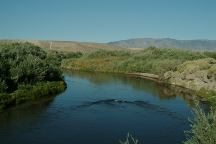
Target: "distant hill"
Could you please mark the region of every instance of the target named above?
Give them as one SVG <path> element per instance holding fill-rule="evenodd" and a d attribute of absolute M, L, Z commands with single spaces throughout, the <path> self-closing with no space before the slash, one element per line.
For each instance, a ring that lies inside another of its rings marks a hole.
<path fill-rule="evenodd" d="M 117 41 L 108 43 L 108 45 L 116 46 L 126 48 L 146 48 L 152 46 L 158 47 L 161 48 L 182 48 L 187 49 L 204 50 L 216 50 L 216 40 L 179 40 L 167 38 L 158 39 L 148 38 L 136 38 L 138 39 L 133 39 Z"/>
<path fill-rule="evenodd" d="M 33 40 L 0 40 L 0 43 L 18 42 L 29 42 L 46 49 L 54 50 L 58 51 L 73 52 L 81 52 L 86 53 L 91 52 L 97 50 L 118 50 L 122 49 L 121 47 L 109 45 L 101 43 L 80 42 L 70 41 L 51 41 Z"/>
<path fill-rule="evenodd" d="M 88 53 L 97 50 L 118 50 L 127 49 L 140 50 L 140 48 L 146 48 L 152 46 L 154 46 L 160 48 L 180 48 L 184 49 L 205 50 L 216 50 L 216 40 L 179 40 L 167 38 L 160 39 L 146 38 L 136 38 L 138 39 L 133 39 L 117 41 L 108 43 L 102 43 L 86 42 L 66 41 L 58 41 L 38 40 L 0 40 L 0 43 L 7 42 L 29 42 L 39 46 L 43 48 L 48 49 L 60 51 L 71 52 L 79 52 Z"/>

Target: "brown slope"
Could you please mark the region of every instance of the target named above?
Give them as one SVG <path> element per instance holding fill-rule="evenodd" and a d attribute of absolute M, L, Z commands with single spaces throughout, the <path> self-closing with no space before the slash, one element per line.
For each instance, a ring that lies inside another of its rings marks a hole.
<path fill-rule="evenodd" d="M 123 50 L 122 48 L 115 46 L 113 46 L 101 43 L 82 42 L 68 41 L 51 41 L 33 40 L 1 40 L 0 42 L 29 42 L 46 49 L 59 51 L 70 52 L 81 52 L 86 53 L 91 52 L 97 50 Z M 51 45 L 51 49 L 50 47 Z"/>
<path fill-rule="evenodd" d="M 97 50 L 121 50 L 122 48 L 114 46 L 106 45 L 107 44 L 95 43 L 82 42 L 66 41 L 37 41 L 33 40 L 35 41 L 27 41 L 44 48 L 54 50 L 60 51 L 71 52 L 81 52 L 86 53 L 91 52 Z"/>

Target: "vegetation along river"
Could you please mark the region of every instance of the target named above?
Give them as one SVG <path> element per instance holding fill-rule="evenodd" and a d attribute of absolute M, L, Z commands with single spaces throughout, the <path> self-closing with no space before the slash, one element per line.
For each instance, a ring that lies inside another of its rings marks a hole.
<path fill-rule="evenodd" d="M 184 131 L 190 129 L 188 119 L 188 117 L 192 117 L 191 110 L 193 103 L 189 94 L 184 90 L 177 88 L 164 85 L 153 81 L 117 74 L 91 73 L 83 72 L 65 72 L 65 80 L 67 84 L 67 90 L 56 97 L 45 100 L 42 102 L 36 102 L 29 105 L 23 105 L 16 108 L 10 109 L 0 114 L 0 143 L 5 144 L 24 144 L 86 144 L 117 144 L 121 138 L 123 140 L 128 132 L 140 140 L 141 143 L 152 144 L 175 144 L 180 143 L 185 139 L 185 135 Z"/>

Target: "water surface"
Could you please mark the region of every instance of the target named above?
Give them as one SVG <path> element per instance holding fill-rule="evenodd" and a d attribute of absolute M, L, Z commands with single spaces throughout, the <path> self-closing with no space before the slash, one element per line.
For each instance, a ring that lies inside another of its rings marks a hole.
<path fill-rule="evenodd" d="M 26 106 L 23 106 L 0 113 L 0 140 L 1 144 L 76 144 L 117 144 L 119 140 L 124 138 L 129 131 L 144 144 L 177 144 L 182 142 L 185 138 L 184 131 L 189 129 L 188 117 L 191 117 L 191 108 L 192 102 L 191 97 L 184 89 L 166 86 L 153 81 L 123 75 L 96 73 L 72 72 L 65 74 L 65 79 L 68 87 L 66 91 L 60 94 L 56 97 Z"/>

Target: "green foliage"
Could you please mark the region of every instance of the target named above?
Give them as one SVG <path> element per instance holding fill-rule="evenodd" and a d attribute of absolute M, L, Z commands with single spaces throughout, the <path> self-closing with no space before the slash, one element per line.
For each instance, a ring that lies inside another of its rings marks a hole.
<path fill-rule="evenodd" d="M 184 142 L 184 144 L 215 144 L 216 142 L 216 111 L 213 109 L 212 108 L 208 114 L 207 114 L 200 108 L 194 110 L 195 117 L 194 120 L 191 121 L 191 130 L 187 132 L 186 132 L 188 137 L 187 141 Z"/>
<path fill-rule="evenodd" d="M 55 52 L 51 52 L 56 55 L 59 60 L 68 59 L 75 58 L 79 58 L 83 56 L 84 55 L 80 52 L 65 52 L 53 51 Z"/>
<path fill-rule="evenodd" d="M 12 93 L 0 93 L 0 111 L 4 109 L 8 108 L 12 106 L 17 106 L 15 105 L 21 104 L 28 101 L 33 101 L 44 97 L 51 96 L 57 94 L 65 89 L 65 83 L 62 81 L 58 81 L 60 82 L 43 82 L 37 83 L 34 85 L 19 85 L 19 89 Z"/>
<path fill-rule="evenodd" d="M 109 51 L 103 50 L 99 50 L 94 52 L 93 52 L 87 55 L 87 58 L 91 58 L 89 59 L 94 58 L 98 58 L 113 57 L 119 57 L 130 56 L 130 53 L 127 51 Z"/>
<path fill-rule="evenodd" d="M 83 56 L 84 55 L 80 52 L 70 52 L 68 53 L 64 53 L 64 57 L 65 59 L 74 58 L 79 58 Z"/>
<path fill-rule="evenodd" d="M 145 72 L 157 74 L 162 74 L 167 71 L 171 70 L 175 70 L 179 64 L 183 63 L 184 61 L 198 59 L 206 57 L 204 54 L 187 50 L 171 49 L 161 49 L 152 47 L 143 50 L 138 53 L 134 54 L 128 59 L 126 61 L 122 62 L 120 66 L 122 70 L 124 70 L 128 72 Z"/>
<path fill-rule="evenodd" d="M 5 81 L 0 79 L 0 93 L 5 92 L 7 89 L 7 85 Z"/>
<path fill-rule="evenodd" d="M 204 89 L 206 88 L 201 88 L 200 90 L 196 92 L 196 94 L 197 96 L 205 98 L 209 103 L 212 107 L 216 107 L 216 91 L 210 90 Z"/>
<path fill-rule="evenodd" d="M 125 140 L 121 141 L 123 140 L 120 140 L 120 144 L 139 144 L 139 141 L 132 136 L 132 135 L 128 133 Z"/>
<path fill-rule="evenodd" d="M 45 96 L 49 96 L 57 93 L 65 89 L 65 85 L 63 81 L 62 73 L 60 69 L 61 61 L 62 59 L 55 53 L 45 51 L 39 47 L 33 45 L 29 43 L 10 43 L 8 44 L 1 44 L 0 47 L 0 110 L 28 101 L 34 100 Z"/>
<path fill-rule="evenodd" d="M 205 54 L 205 55 L 212 58 L 216 59 L 216 52 L 207 51 L 203 53 Z"/>
<path fill-rule="evenodd" d="M 137 51 L 107 51 L 101 50 L 91 53 L 86 56 L 79 59 L 74 59 L 66 62 L 63 66 L 65 68 L 70 69 L 89 70 L 109 72 L 138 72 L 151 73 L 161 75 L 166 72 L 172 70 L 176 70 L 177 66 L 181 64 L 186 61 L 200 59 L 209 57 L 209 53 L 207 56 L 205 53 L 188 50 L 175 49 L 165 48 L 159 48 L 151 47 L 149 48 Z"/>
<path fill-rule="evenodd" d="M 52 54 L 50 54 L 40 48 L 29 43 L 11 43 L 13 44 L 8 44 L 0 45 L 0 80 L 4 83 L 0 85 L 0 88 L 1 92 L 8 91 L 12 91 L 16 90 L 19 84 L 34 84 L 38 82 L 47 81 L 53 81 L 62 80 L 62 76 L 61 75 L 62 73 L 60 69 L 61 62 L 56 55 Z"/>

